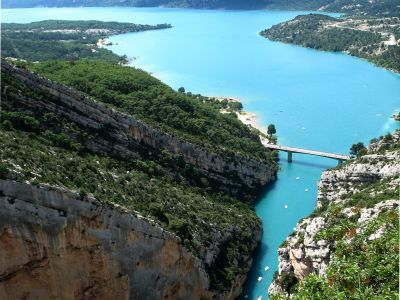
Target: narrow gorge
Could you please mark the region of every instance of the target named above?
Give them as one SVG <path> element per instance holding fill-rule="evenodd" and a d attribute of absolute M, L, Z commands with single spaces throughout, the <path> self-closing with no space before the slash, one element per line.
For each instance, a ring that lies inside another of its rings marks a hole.
<path fill-rule="evenodd" d="M 232 156 L 224 156 L 165 132 L 151 127 L 130 115 L 120 112 L 73 89 L 42 77 L 30 71 L 16 67 L 2 60 L 2 138 L 0 174 L 1 216 L 0 247 L 1 251 L 0 298 L 5 299 L 30 298 L 49 299 L 106 298 L 117 297 L 123 299 L 231 299 L 238 296 L 252 262 L 251 254 L 261 240 L 261 224 L 249 202 L 256 196 L 265 184 L 275 179 L 277 166 L 237 153 Z M 207 192 L 202 192 L 199 185 L 207 183 Z"/>

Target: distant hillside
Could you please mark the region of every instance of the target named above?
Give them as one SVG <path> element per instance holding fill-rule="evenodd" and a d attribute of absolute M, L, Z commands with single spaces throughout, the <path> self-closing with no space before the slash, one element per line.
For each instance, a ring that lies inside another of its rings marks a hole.
<path fill-rule="evenodd" d="M 126 56 L 120 56 L 105 48 L 103 39 L 107 38 L 109 35 L 133 32 L 171 28 L 170 24 L 148 25 L 141 25 L 129 23 L 108 22 L 94 21 L 70 21 L 49 20 L 25 24 L 7 23 L 2 24 L 1 31 L 2 44 L 1 45 L 2 56 L 34 61 L 43 61 L 51 59 L 55 59 L 76 60 L 82 58 L 98 59 L 105 60 L 109 62 L 126 62 Z"/>
<path fill-rule="evenodd" d="M 179 7 L 204 8 L 219 9 L 219 8 L 234 9 L 261 9 L 265 8 L 274 9 L 303 10 L 319 10 L 340 12 L 352 14 L 376 16 L 393 16 L 400 15 L 400 6 L 397 0 L 384 0 L 376 1 L 354 0 L 317 0 L 313 1 L 301 0 L 250 0 L 246 1 L 238 0 L 147 0 L 24 0 L 20 1 L 8 0 L 3 0 L 1 5 L 5 8 L 12 7 L 24 7 L 47 6 L 55 7 L 70 6 L 128 6 L 151 7 L 156 6 Z"/>
<path fill-rule="evenodd" d="M 342 51 L 352 55 L 366 59 L 378 65 L 395 71 L 400 73 L 400 20 L 398 17 L 376 18 L 344 18 L 340 19 L 318 14 L 312 14 L 298 16 L 292 20 L 275 25 L 261 32 L 261 35 L 271 40 L 294 44 L 325 51 Z"/>

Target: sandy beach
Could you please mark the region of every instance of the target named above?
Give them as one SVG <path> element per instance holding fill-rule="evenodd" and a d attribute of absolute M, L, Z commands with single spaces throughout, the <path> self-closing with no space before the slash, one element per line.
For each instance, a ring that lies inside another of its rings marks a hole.
<path fill-rule="evenodd" d="M 108 42 L 107 39 L 99 39 L 96 44 L 97 47 L 99 48 L 107 46 Z"/>
<path fill-rule="evenodd" d="M 269 139 L 267 138 L 268 134 L 267 131 L 267 127 L 259 124 L 258 119 L 256 114 L 252 112 L 247 112 L 241 111 L 243 112 L 236 112 L 236 114 L 239 120 L 246 125 L 249 125 L 255 128 L 265 135 L 265 136 L 260 135 L 261 142 L 264 143 L 270 143 Z"/>
<path fill-rule="evenodd" d="M 263 143 L 269 143 L 267 130 L 267 126 L 264 126 L 260 125 L 258 118 L 256 114 L 257 113 L 242 111 L 236 111 L 237 118 L 245 125 L 249 125 L 254 128 L 258 130 L 266 136 L 264 136 L 260 135 L 260 138 Z M 209 98 L 213 98 L 219 101 L 227 100 L 229 102 L 240 102 L 242 101 L 238 98 L 233 97 L 215 96 L 208 96 Z M 220 112 L 223 113 L 229 113 L 230 111 L 221 108 Z"/>

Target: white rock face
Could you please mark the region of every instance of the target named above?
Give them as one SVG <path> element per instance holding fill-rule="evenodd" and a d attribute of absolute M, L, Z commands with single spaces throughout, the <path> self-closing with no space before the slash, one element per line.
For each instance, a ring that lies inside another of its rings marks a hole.
<path fill-rule="evenodd" d="M 278 274 L 282 276 L 282 273 L 293 272 L 298 279 L 302 279 L 310 273 L 315 272 L 319 273 L 326 271 L 327 260 L 329 259 L 330 251 L 330 245 L 325 241 L 315 241 L 315 235 L 325 227 L 325 219 L 321 217 L 312 219 L 310 218 L 305 219 L 299 224 L 296 227 L 296 235 L 288 237 L 287 240 L 288 246 L 278 250 L 279 258 L 279 263 Z"/>
<path fill-rule="evenodd" d="M 396 144 L 400 143 L 400 131 L 397 131 L 392 134 L 392 140 L 389 142 L 380 141 L 369 146 L 368 154 L 363 156 L 355 163 L 348 163 L 338 169 L 329 170 L 323 173 L 318 184 L 318 205 L 321 205 L 321 201 L 325 199 L 329 201 L 342 201 L 341 197 L 343 197 L 350 192 L 357 192 L 363 184 L 371 183 L 375 181 L 400 174 L 400 151 L 387 151 L 382 154 L 373 153 L 380 150 L 381 148 L 390 144 Z M 396 181 L 400 183 L 398 179 Z"/>
<path fill-rule="evenodd" d="M 375 218 L 383 211 L 395 208 L 399 206 L 399 200 L 389 200 L 382 202 L 378 203 L 372 208 L 364 208 L 361 210 L 361 214 L 359 220 L 358 218 L 358 223 L 363 224 L 369 222 Z"/>
<path fill-rule="evenodd" d="M 369 236 L 368 240 L 371 241 L 378 239 L 383 235 L 385 231 L 385 227 L 383 226 L 379 228 L 376 232 Z"/>

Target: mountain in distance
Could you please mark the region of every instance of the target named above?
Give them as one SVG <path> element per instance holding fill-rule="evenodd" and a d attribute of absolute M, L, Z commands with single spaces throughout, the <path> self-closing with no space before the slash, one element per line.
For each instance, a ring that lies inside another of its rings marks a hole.
<path fill-rule="evenodd" d="M 61 7 L 88 6 L 126 6 L 149 7 L 161 6 L 172 7 L 200 8 L 221 9 L 266 9 L 309 10 L 319 10 L 339 12 L 362 15 L 372 15 L 389 16 L 400 15 L 400 8 L 397 0 L 368 1 L 360 0 L 348 1 L 350 0 L 318 0 L 314 1 L 298 0 L 250 0 L 246 1 L 238 0 L 175 0 L 24 0 L 20 1 L 8 0 L 2 0 L 2 8 L 34 7 L 38 6 Z"/>

